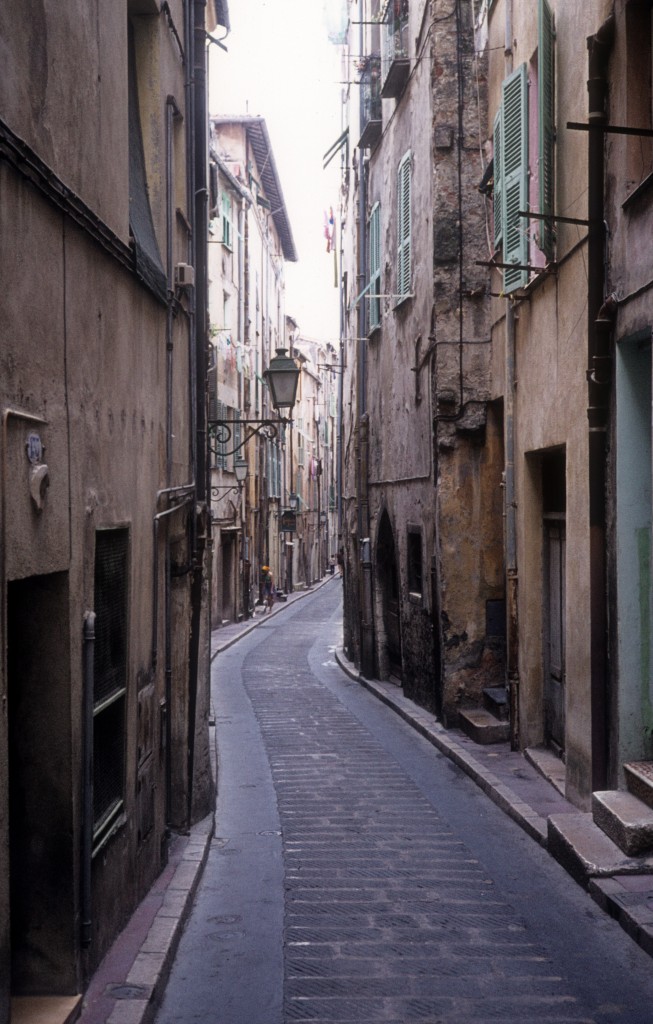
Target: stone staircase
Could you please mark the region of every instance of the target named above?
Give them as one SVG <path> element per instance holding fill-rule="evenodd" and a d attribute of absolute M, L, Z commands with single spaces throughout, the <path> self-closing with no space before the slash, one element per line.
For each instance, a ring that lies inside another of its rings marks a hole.
<path fill-rule="evenodd" d="M 653 762 L 640 761 L 623 764 L 628 789 L 624 791 L 604 791 L 595 792 L 592 797 L 592 812 L 593 820 L 604 833 L 628 856 L 636 856 L 653 850 Z"/>
<path fill-rule="evenodd" d="M 547 844 L 549 851 L 581 884 L 588 886 L 592 880 L 629 875 L 653 875 L 653 762 L 634 762 L 623 765 L 628 789 L 593 792 L 591 813 L 556 814 L 549 817 L 547 824 Z"/>
<path fill-rule="evenodd" d="M 509 738 L 509 707 L 506 687 L 489 687 L 483 690 L 483 707 L 460 709 L 458 724 L 461 730 L 475 742 L 481 744 L 505 743 Z"/>

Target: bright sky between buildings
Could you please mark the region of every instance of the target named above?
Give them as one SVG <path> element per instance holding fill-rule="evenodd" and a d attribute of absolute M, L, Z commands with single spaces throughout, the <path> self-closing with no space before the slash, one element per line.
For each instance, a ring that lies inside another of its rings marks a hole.
<path fill-rule="evenodd" d="M 334 251 L 327 253 L 325 214 L 334 211 L 336 235 L 339 239 L 338 208 L 340 162 L 338 157 L 323 171 L 323 155 L 341 133 L 342 88 L 339 52 L 327 36 L 342 6 L 339 0 L 240 0 L 229 5 L 231 32 L 223 40 L 228 52 L 211 45 L 209 106 L 211 115 L 248 114 L 265 117 L 298 256 L 297 264 L 286 264 L 286 312 L 296 319 L 304 336 L 337 342 L 339 331 L 338 291 Z"/>

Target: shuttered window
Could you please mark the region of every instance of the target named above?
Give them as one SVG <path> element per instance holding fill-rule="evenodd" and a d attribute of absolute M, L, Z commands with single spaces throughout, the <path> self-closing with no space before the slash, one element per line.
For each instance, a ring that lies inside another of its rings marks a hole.
<path fill-rule="evenodd" d="M 528 272 L 517 267 L 528 264 L 528 240 L 527 223 L 518 213 L 527 209 L 528 205 L 528 84 L 526 64 L 522 65 L 502 83 L 502 140 L 501 155 L 502 161 L 501 218 L 503 234 L 504 262 L 515 264 L 515 268 L 504 269 L 504 292 L 509 293 L 527 284 Z"/>
<path fill-rule="evenodd" d="M 369 329 L 373 330 L 379 327 L 381 322 L 381 252 L 380 229 L 380 205 L 377 201 L 372 210 L 369 221 Z"/>
<path fill-rule="evenodd" d="M 554 125 L 555 121 L 554 33 L 553 16 L 547 0 L 538 0 L 538 48 L 539 82 L 538 110 L 539 120 L 539 193 L 540 212 L 549 215 L 553 214 L 554 180 Z M 550 220 L 540 222 L 539 235 L 541 248 L 548 260 L 554 256 L 554 223 Z"/>
<path fill-rule="evenodd" d="M 494 120 L 493 145 L 493 173 L 494 177 L 493 200 L 494 234 L 494 247 L 497 251 L 501 245 L 503 238 L 502 213 L 501 211 L 503 190 L 502 169 L 502 110 L 501 106 Z"/>
<path fill-rule="evenodd" d="M 398 250 L 397 273 L 397 293 L 399 297 L 409 296 L 411 289 L 411 182 L 412 160 L 411 155 L 409 151 L 402 159 L 399 165 L 398 176 Z"/>

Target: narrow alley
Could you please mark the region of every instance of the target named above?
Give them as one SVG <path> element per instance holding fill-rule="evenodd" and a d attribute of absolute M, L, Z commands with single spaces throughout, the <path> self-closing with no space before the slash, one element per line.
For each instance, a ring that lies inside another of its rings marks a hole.
<path fill-rule="evenodd" d="M 651 960 L 539 845 L 503 813 L 456 766 L 339 667 L 334 655 L 342 634 L 341 587 L 335 579 L 279 614 L 269 617 L 213 661 L 212 692 L 219 755 L 216 833 L 156 1021 L 160 1023 L 278 1024 L 293 1021 L 443 1022 L 577 1022 L 649 1024 L 653 991 Z"/>

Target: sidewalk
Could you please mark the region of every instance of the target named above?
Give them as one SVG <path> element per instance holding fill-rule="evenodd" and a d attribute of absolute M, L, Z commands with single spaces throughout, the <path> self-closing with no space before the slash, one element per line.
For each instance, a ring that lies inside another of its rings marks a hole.
<path fill-rule="evenodd" d="M 548 849 L 587 890 L 600 907 L 614 918 L 646 952 L 653 956 L 653 858 L 625 858 L 605 836 L 603 842 L 592 841 L 588 856 L 585 837 L 592 815 L 580 813 L 562 794 L 558 760 L 541 751 L 523 753 L 511 751 L 508 744 L 477 745 L 459 730 L 445 730 L 433 715 L 405 698 L 400 687 L 392 683 L 364 679 L 340 649 L 335 656 L 342 669 L 386 704 L 459 767 L 536 842 Z M 175 836 L 171 845 L 168 864 L 100 965 L 85 995 L 79 1024 L 149 1024 L 153 1021 L 213 837 L 214 822 L 212 814 L 185 836 Z M 211 660 L 265 621 L 317 589 L 340 578 L 328 576 L 308 590 L 296 592 L 275 604 L 268 614 L 257 608 L 252 619 L 230 624 L 213 631 L 211 639 Z M 578 842 L 568 838 L 579 833 Z"/>

